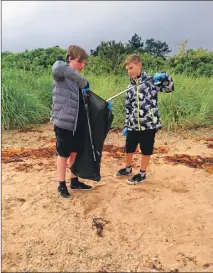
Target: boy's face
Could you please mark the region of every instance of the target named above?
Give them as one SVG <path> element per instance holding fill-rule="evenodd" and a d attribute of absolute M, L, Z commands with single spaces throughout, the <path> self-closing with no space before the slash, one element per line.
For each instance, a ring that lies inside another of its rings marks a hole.
<path fill-rule="evenodd" d="M 87 60 L 81 60 L 83 61 L 79 62 L 79 57 L 76 58 L 71 60 L 70 59 L 69 65 L 73 67 L 74 69 L 80 73 L 84 67 L 86 63 Z"/>
<path fill-rule="evenodd" d="M 135 78 L 139 75 L 140 75 L 142 67 L 142 63 L 140 62 L 136 63 L 130 63 L 126 65 L 126 69 L 128 74 L 130 77 L 131 78 Z"/>

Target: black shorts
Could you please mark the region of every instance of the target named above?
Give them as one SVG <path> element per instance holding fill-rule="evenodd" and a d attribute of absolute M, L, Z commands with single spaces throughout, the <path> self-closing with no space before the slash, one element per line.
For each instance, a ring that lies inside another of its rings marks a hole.
<path fill-rule="evenodd" d="M 63 157 L 68 158 L 72 152 L 76 152 L 77 153 L 82 152 L 83 148 L 84 137 L 84 133 L 81 131 L 76 131 L 73 135 L 73 132 L 65 129 L 62 129 L 58 127 L 54 126 L 54 129 L 56 137 L 56 150 L 59 156 Z"/>
<path fill-rule="evenodd" d="M 139 143 L 140 145 L 140 149 L 142 154 L 145 155 L 152 155 L 153 153 L 155 137 L 155 135 L 157 131 L 156 129 L 149 129 L 151 130 L 137 131 L 128 131 L 127 133 L 125 151 L 127 153 L 133 153 L 135 152 L 138 145 Z"/>

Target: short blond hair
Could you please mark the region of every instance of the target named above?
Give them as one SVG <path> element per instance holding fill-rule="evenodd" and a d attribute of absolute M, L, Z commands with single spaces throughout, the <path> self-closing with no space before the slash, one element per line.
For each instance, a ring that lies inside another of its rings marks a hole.
<path fill-rule="evenodd" d="M 139 55 L 135 54 L 132 54 L 128 56 L 125 61 L 125 65 L 127 65 L 131 63 L 136 63 L 134 64 L 141 63 L 142 63 L 142 61 Z"/>
<path fill-rule="evenodd" d="M 79 58 L 80 63 L 81 61 L 86 60 L 88 59 L 88 55 L 85 50 L 80 47 L 76 45 L 70 45 L 67 50 L 66 57 L 66 62 L 69 63 L 69 58 L 70 56 L 71 60 L 76 59 L 78 56 Z"/>

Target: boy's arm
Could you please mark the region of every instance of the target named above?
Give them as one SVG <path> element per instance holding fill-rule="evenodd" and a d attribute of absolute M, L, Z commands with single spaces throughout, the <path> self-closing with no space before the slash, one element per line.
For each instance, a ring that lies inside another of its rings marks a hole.
<path fill-rule="evenodd" d="M 76 83 L 80 88 L 84 88 L 86 87 L 88 83 L 87 79 L 74 69 L 66 63 L 60 60 L 58 60 L 53 64 L 52 69 L 53 76 L 56 81 L 60 81 L 60 79 L 64 79 L 65 78 L 69 79 Z"/>
<path fill-rule="evenodd" d="M 163 77 L 159 79 L 156 85 L 155 86 L 157 90 L 157 91 L 166 93 L 173 92 L 174 90 L 174 83 L 172 78 L 168 73 L 164 72 L 164 73 L 156 73 L 153 78 L 155 79 L 155 75 L 159 74 L 159 75 L 161 74 Z"/>
<path fill-rule="evenodd" d="M 131 98 L 130 91 L 127 91 L 125 101 L 125 118 L 124 127 L 128 127 L 129 119 L 131 112 Z M 128 89 L 130 86 L 129 84 Z"/>

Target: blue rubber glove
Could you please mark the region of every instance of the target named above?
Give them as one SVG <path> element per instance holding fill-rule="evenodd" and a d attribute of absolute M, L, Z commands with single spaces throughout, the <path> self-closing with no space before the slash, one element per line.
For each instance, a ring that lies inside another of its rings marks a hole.
<path fill-rule="evenodd" d="M 166 77 L 166 73 L 155 73 L 153 77 L 153 79 L 155 83 L 159 82 L 159 80 L 167 78 Z"/>
<path fill-rule="evenodd" d="M 108 102 L 108 109 L 112 111 L 112 102 Z"/>
<path fill-rule="evenodd" d="M 122 132 L 122 136 L 127 136 L 127 133 L 128 129 L 129 128 L 125 127 Z"/>
<path fill-rule="evenodd" d="M 86 87 L 82 89 L 82 92 L 84 96 L 86 96 L 90 90 L 90 87 L 89 82 Z"/>

